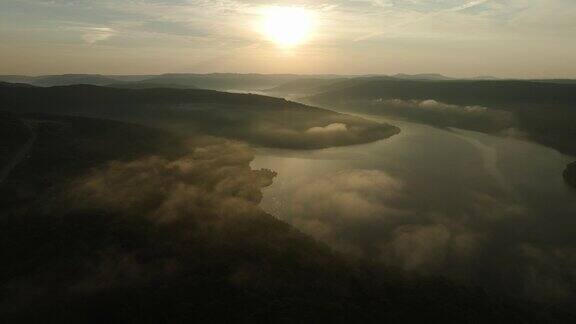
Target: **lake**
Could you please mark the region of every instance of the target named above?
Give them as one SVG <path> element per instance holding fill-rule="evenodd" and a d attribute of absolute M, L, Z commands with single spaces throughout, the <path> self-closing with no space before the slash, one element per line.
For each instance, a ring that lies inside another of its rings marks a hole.
<path fill-rule="evenodd" d="M 368 117 L 395 125 L 403 129 L 400 134 L 391 138 L 369 144 L 310 151 L 259 149 L 252 167 L 274 169 L 278 174 L 273 185 L 265 189 L 261 206 L 268 212 L 340 251 L 418 273 L 441 274 L 462 282 L 523 296 L 543 298 L 563 298 L 573 295 L 576 279 L 576 193 L 563 182 L 562 173 L 567 163 L 575 160 L 549 148 L 526 141 L 455 129 L 441 129 L 429 126 L 379 117 Z"/>

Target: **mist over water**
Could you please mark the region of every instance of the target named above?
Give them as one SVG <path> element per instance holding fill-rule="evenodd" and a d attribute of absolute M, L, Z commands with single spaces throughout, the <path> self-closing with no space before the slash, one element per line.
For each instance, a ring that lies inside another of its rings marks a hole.
<path fill-rule="evenodd" d="M 576 0 L 354 0 L 350 1 L 174 0 L 0 0 L 0 139 L 0 323 L 425 323 L 431 320 L 441 323 L 576 323 L 576 41 Z"/>
<path fill-rule="evenodd" d="M 381 117 L 371 117 L 400 127 L 403 132 L 391 138 L 369 144 L 311 151 L 260 149 L 251 167 L 272 169 L 279 173 L 271 187 L 265 189 L 261 205 L 265 210 L 305 232 L 343 252 L 379 261 L 414 272 L 445 275 L 465 283 L 536 299 L 563 299 L 574 295 L 576 273 L 571 270 L 576 264 L 576 239 L 570 234 L 575 225 L 576 197 L 560 176 L 566 164 L 573 159 L 547 147 L 516 139 L 454 129 L 445 130 L 413 123 L 387 120 Z"/>

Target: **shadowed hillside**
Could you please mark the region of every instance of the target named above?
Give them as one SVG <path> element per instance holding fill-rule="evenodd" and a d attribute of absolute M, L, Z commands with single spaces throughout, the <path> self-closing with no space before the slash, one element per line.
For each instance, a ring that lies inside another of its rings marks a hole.
<path fill-rule="evenodd" d="M 378 80 L 364 82 L 341 90 L 334 93 L 323 93 L 310 98 L 319 101 L 330 97 L 334 101 L 340 100 L 367 99 L 417 99 L 421 100 L 432 99 L 447 103 L 461 105 L 484 105 L 504 109 L 507 105 L 528 104 L 534 105 L 541 104 L 567 106 L 576 105 L 575 85 L 571 84 L 565 84 L 523 81 L 407 81 Z"/>
<path fill-rule="evenodd" d="M 566 182 L 574 188 L 576 189 L 576 162 L 572 162 L 574 163 L 569 164 L 564 172 L 564 178 Z"/>
<path fill-rule="evenodd" d="M 313 79 L 307 78 L 305 79 L 300 79 L 285 83 L 275 87 L 269 89 L 263 90 L 266 93 L 273 95 L 279 95 L 283 96 L 294 95 L 301 95 L 299 96 L 310 95 L 320 93 L 324 91 L 331 85 L 343 82 L 343 78 L 331 79 Z"/>
<path fill-rule="evenodd" d="M 12 114 L 0 111 L 0 138 L 2 138 L 2 142 L 0 144 L 0 170 L 10 162 L 12 158 L 20 148 L 31 137 L 30 131 L 26 124 L 19 119 L 19 118 Z"/>
<path fill-rule="evenodd" d="M 126 81 L 124 82 L 118 82 L 110 84 L 107 84 L 104 86 L 109 87 L 123 89 L 150 89 L 160 88 L 183 89 L 197 89 L 197 87 L 193 85 L 166 84 L 161 83 L 143 82 Z"/>
<path fill-rule="evenodd" d="M 221 136 L 243 140 L 256 145 L 275 147 L 310 149 L 372 142 L 394 135 L 400 131 L 395 127 L 370 121 L 356 117 L 271 97 L 247 94 L 236 94 L 205 90 L 153 89 L 141 90 L 119 89 L 82 85 L 76 86 L 44 88 L 26 88 L 0 87 L 0 98 L 4 104 L 6 110 L 19 113 L 47 113 L 110 118 L 145 124 L 187 134 L 205 134 Z"/>
<path fill-rule="evenodd" d="M 364 81 L 357 79 L 354 84 L 335 89 L 309 97 L 307 101 L 317 105 L 330 106 L 347 111 L 390 115 L 443 127 L 454 127 L 494 133 L 522 132 L 535 141 L 554 148 L 564 153 L 576 155 L 576 129 L 573 124 L 576 119 L 576 85 L 567 82 L 563 83 L 524 81 L 396 81 L 388 80 Z"/>
<path fill-rule="evenodd" d="M 489 295 L 477 288 L 458 286 L 440 278 L 414 276 L 364 261 L 346 259 L 264 212 L 258 207 L 262 188 L 270 184 L 275 174 L 269 170 L 252 170 L 249 166 L 254 154 L 245 145 L 212 138 L 179 138 L 167 133 L 140 126 L 98 119 L 40 115 L 19 115 L 19 119 L 34 123 L 37 140 L 32 146 L 28 159 L 11 174 L 8 182 L 0 185 L 4 200 L 11 191 L 22 195 L 4 204 L 0 218 L 0 256 L 5 266 L 0 270 L 0 320 L 8 322 L 283 322 L 344 322 L 421 321 L 431 318 L 448 322 L 463 322 L 471 318 L 485 322 L 567 322 L 575 318 L 560 307 L 548 308 L 543 305 Z"/>

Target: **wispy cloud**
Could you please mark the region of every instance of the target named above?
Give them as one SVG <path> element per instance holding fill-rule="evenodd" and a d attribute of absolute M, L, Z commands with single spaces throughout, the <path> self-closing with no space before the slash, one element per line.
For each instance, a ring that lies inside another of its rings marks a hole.
<path fill-rule="evenodd" d="M 493 0 L 476 0 L 468 2 L 456 6 L 445 9 L 442 9 L 426 13 L 417 13 L 410 15 L 404 20 L 390 26 L 383 31 L 372 33 L 356 38 L 355 41 L 361 41 L 370 39 L 378 37 L 385 34 L 391 30 L 397 29 L 415 23 L 446 13 L 453 13 L 476 7 L 487 3 Z"/>
<path fill-rule="evenodd" d="M 81 30 L 84 31 L 82 38 L 86 43 L 91 44 L 95 44 L 99 42 L 104 41 L 115 35 L 116 31 L 114 29 L 107 27 L 82 27 Z"/>
<path fill-rule="evenodd" d="M 454 12 L 472 8 L 483 4 L 493 0 L 474 0 L 476 1 L 471 1 L 455 7 L 446 10 L 444 11 L 450 12 Z"/>
<path fill-rule="evenodd" d="M 432 64 L 439 70 L 456 75 L 466 75 L 483 63 L 482 72 L 500 76 L 526 76 L 523 71 L 539 66 L 541 70 L 533 73 L 559 76 L 573 74 L 565 65 L 576 66 L 574 38 L 576 34 L 576 2 L 568 0 L 290 0 L 141 0 L 125 1 L 113 0 L 0 0 L 0 46 L 14 50 L 20 45 L 32 45 L 84 60 L 102 54 L 85 45 L 106 45 L 117 50 L 113 57 L 140 57 L 144 60 L 158 61 L 159 57 L 170 57 L 171 70 L 205 70 L 204 63 L 219 58 L 218 71 L 252 72 L 331 73 L 418 73 Z M 279 54 L 277 48 L 269 45 L 259 29 L 262 9 L 272 4 L 283 6 L 302 6 L 317 13 L 318 24 L 310 41 L 298 48 L 299 54 L 290 57 Z M 455 42 L 459 43 L 457 56 L 454 50 Z M 100 60 L 105 66 L 108 58 Z M 153 65 L 145 63 L 145 70 Z M 77 51 L 87 51 L 80 56 Z M 552 52 L 546 48 L 558 48 Z M 113 51 L 105 51 L 112 56 Z"/>

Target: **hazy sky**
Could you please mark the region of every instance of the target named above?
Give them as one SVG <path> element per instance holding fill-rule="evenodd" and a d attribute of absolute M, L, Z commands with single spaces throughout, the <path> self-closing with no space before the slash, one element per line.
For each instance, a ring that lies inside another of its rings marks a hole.
<path fill-rule="evenodd" d="M 339 73 L 344 74 L 391 73 L 424 73 L 435 72 L 455 76 L 488 75 L 518 77 L 576 77 L 576 0 L 311 0 L 289 1 L 236 0 L 0 0 L 0 74 L 98 73 L 139 74 L 173 72 Z M 314 27 L 306 42 L 289 50 L 280 48 L 262 34 L 262 14 L 270 5 L 302 7 L 313 14 Z"/>

